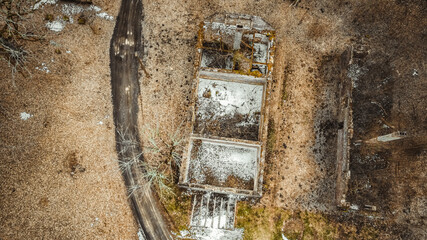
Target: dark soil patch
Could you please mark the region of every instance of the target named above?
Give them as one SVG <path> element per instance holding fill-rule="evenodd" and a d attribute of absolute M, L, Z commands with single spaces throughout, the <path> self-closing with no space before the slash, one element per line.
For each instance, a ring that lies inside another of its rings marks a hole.
<path fill-rule="evenodd" d="M 239 125 L 240 124 L 248 121 L 250 115 L 244 115 L 236 113 L 233 117 L 226 116 L 213 120 L 200 120 L 199 121 L 197 117 L 194 126 L 194 132 L 203 135 L 224 137 L 227 138 L 232 138 L 250 140 L 257 141 L 259 134 L 259 126 L 260 116 L 259 114 L 255 116 L 256 122 L 255 124 Z"/>
<path fill-rule="evenodd" d="M 77 173 L 84 173 L 86 169 L 79 163 L 82 161 L 81 156 L 78 156 L 77 152 L 72 152 L 68 154 L 66 158 L 66 163 L 68 168 L 70 172 L 70 175 L 73 176 Z"/>

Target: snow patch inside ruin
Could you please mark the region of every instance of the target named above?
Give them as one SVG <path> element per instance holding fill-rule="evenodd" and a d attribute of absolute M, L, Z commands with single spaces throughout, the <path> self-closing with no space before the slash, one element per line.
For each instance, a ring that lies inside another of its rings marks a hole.
<path fill-rule="evenodd" d="M 262 104 L 263 94 L 263 85 L 256 85 L 236 82 L 232 82 L 216 80 L 200 79 L 198 90 L 198 103 L 197 116 L 201 121 L 212 120 L 217 120 L 222 117 L 226 117 L 233 118 L 235 114 L 247 115 L 247 118 L 243 121 L 237 124 L 238 125 L 258 124 L 258 118 L 255 116 L 260 113 Z"/>
<path fill-rule="evenodd" d="M 205 184 L 222 187 L 230 187 L 242 189 L 253 190 L 254 186 L 254 179 L 256 179 L 257 167 L 259 152 L 259 146 L 246 144 L 236 144 L 218 140 L 198 139 L 192 139 L 191 146 L 191 152 L 189 172 L 190 183 Z"/>
<path fill-rule="evenodd" d="M 192 238 L 199 240 L 239 240 L 243 239 L 243 233 L 244 229 L 242 228 L 231 230 L 213 228 L 209 228 L 195 227 L 197 228 L 193 228 L 190 230 Z"/>

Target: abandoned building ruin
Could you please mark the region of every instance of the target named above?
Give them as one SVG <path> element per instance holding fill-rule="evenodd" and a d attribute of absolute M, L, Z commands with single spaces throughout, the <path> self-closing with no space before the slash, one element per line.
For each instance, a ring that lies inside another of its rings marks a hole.
<path fill-rule="evenodd" d="M 241 198 L 257 198 L 262 196 L 262 179 L 267 133 L 267 108 L 265 107 L 272 73 L 275 44 L 275 30 L 261 19 L 255 16 L 226 14 L 213 16 L 202 23 L 198 34 L 197 53 L 195 64 L 195 81 L 193 87 L 193 98 L 191 130 L 189 141 L 180 171 L 179 185 L 189 190 L 192 195 L 192 210 L 190 224 L 192 232 L 199 239 L 240 239 L 244 230 L 234 228 L 237 201 Z"/>

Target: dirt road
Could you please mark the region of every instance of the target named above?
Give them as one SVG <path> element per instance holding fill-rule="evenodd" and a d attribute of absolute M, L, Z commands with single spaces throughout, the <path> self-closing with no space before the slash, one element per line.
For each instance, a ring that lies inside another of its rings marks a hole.
<path fill-rule="evenodd" d="M 132 0 L 130 1 L 122 1 L 113 36 L 111 42 L 110 52 L 111 64 L 111 79 L 113 103 L 114 115 L 114 120 L 116 128 L 116 144 L 120 162 L 125 162 L 132 161 L 141 151 L 137 125 L 139 88 L 138 81 L 138 55 L 142 52 L 141 37 L 143 14 L 143 8 L 141 0 Z M 167 226 L 164 221 L 161 214 L 158 209 L 159 205 L 149 188 L 143 191 L 134 191 L 129 198 L 134 214 L 142 229 L 147 239 L 171 239 Z M 142 171 L 138 164 L 131 164 L 124 168 L 123 175 L 127 188 L 139 187 L 144 185 L 144 180 L 140 178 Z"/>

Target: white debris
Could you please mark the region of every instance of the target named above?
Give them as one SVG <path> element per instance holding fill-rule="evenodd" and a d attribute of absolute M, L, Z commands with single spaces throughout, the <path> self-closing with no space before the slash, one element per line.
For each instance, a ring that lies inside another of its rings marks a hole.
<path fill-rule="evenodd" d="M 20 118 L 23 120 L 27 120 L 33 116 L 33 115 L 30 114 L 25 112 L 21 112 L 20 114 Z"/>
<path fill-rule="evenodd" d="M 58 32 L 62 31 L 65 26 L 65 22 L 58 20 L 57 20 L 50 22 L 46 23 L 46 27 L 51 30 L 57 32 Z"/>
<path fill-rule="evenodd" d="M 58 1 L 56 0 L 41 0 L 37 2 L 33 7 L 34 11 L 35 10 L 39 8 L 44 5 L 49 4 L 54 4 Z"/>
<path fill-rule="evenodd" d="M 66 53 L 69 54 L 72 52 L 69 50 L 67 50 Z"/>
<path fill-rule="evenodd" d="M 103 123 L 104 122 L 100 121 L 96 124 L 99 125 L 103 125 Z"/>

